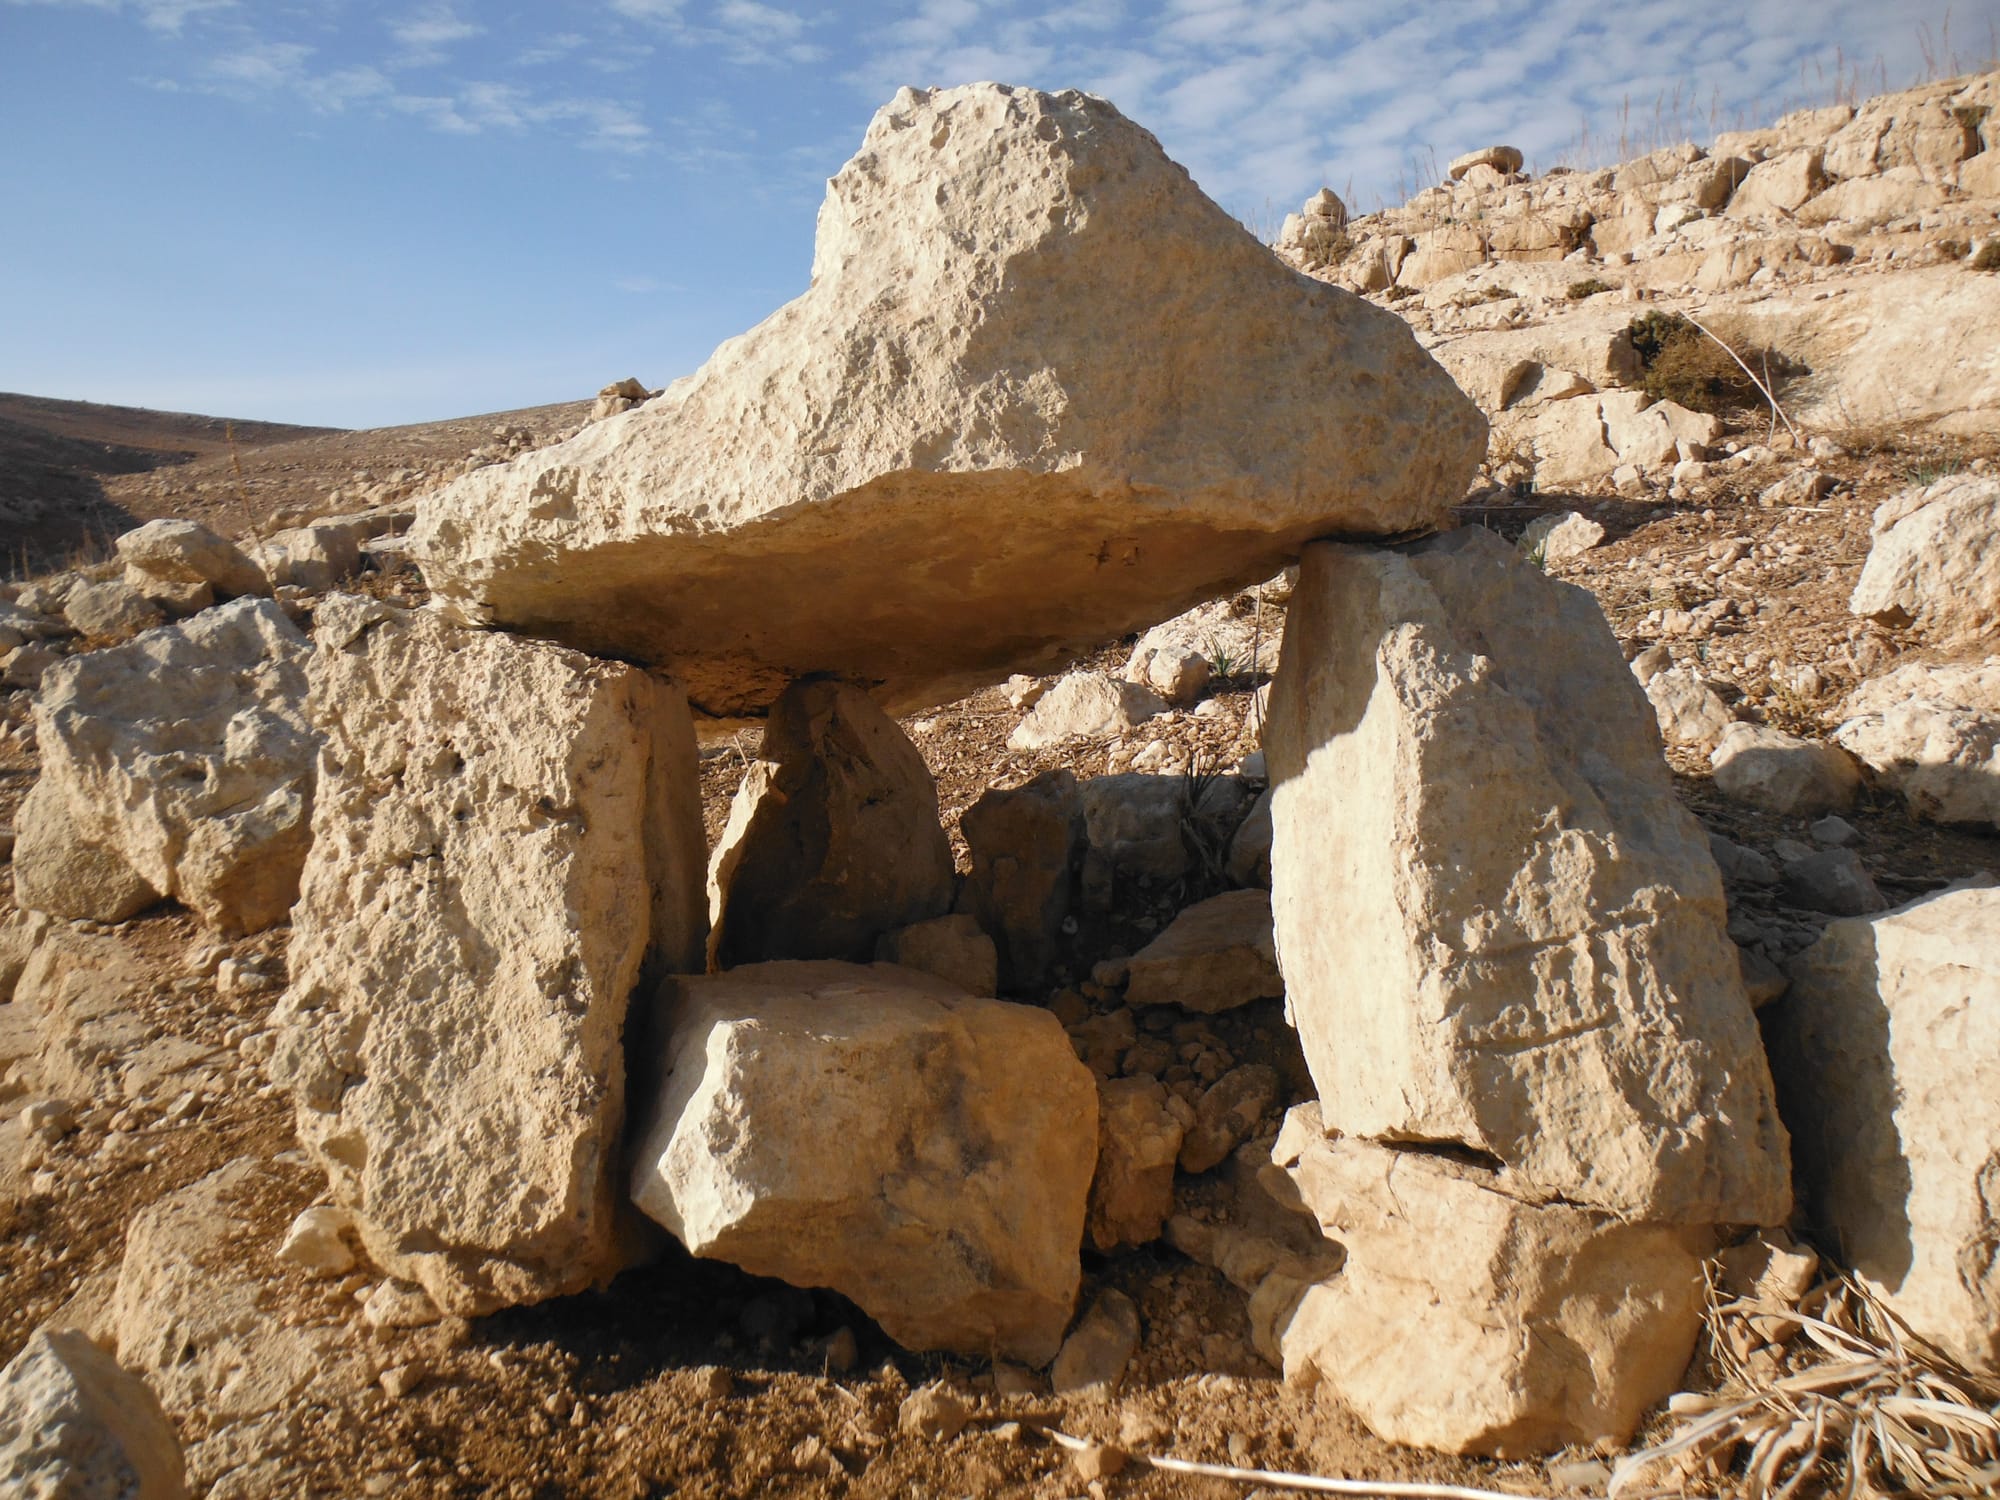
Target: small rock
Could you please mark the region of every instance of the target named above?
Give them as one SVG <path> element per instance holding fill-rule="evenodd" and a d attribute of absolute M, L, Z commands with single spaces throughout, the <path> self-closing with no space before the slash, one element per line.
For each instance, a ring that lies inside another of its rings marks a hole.
<path fill-rule="evenodd" d="M 1047 692 L 1047 684 L 1043 679 L 1021 674 L 1015 674 L 1007 679 L 1003 689 L 1011 706 L 1020 709 L 1032 709 Z"/>
<path fill-rule="evenodd" d="M 1033 1371 L 1007 1361 L 995 1361 L 992 1374 L 994 1394 L 1001 1398 L 1040 1396 L 1045 1393 L 1045 1386 Z"/>
<path fill-rule="evenodd" d="M 1073 737 L 1110 738 L 1166 711 L 1167 703 L 1150 688 L 1094 671 L 1067 674 L 1050 689 L 1009 737 L 1008 748 L 1018 750 L 1040 749 Z"/>
<path fill-rule="evenodd" d="M 362 1306 L 362 1317 L 369 1326 L 377 1329 L 426 1327 L 440 1323 L 443 1315 L 426 1291 L 415 1284 L 393 1280 L 384 1280 L 367 1297 Z"/>
<path fill-rule="evenodd" d="M 392 1400 L 401 1401 L 421 1385 L 427 1376 L 427 1371 L 418 1363 L 407 1363 L 396 1365 L 384 1370 L 379 1377 L 379 1385 Z"/>
<path fill-rule="evenodd" d="M 1186 908 L 1157 938 L 1129 960 L 1127 999 L 1135 1007 L 1170 1004 L 1209 1014 L 1223 1011 L 1284 993 L 1273 941 L 1270 897 L 1264 890 L 1254 888 L 1224 893 Z"/>
<path fill-rule="evenodd" d="M 962 1431 L 970 1419 L 970 1410 L 964 1401 L 940 1384 L 932 1384 L 915 1391 L 902 1402 L 898 1411 L 898 1429 L 905 1435 L 936 1441 L 948 1441 Z"/>
<path fill-rule="evenodd" d="M 321 1277 L 344 1275 L 355 1266 L 355 1257 L 347 1239 L 355 1229 L 355 1215 L 346 1208 L 324 1205 L 306 1209 L 294 1220 L 277 1252 L 277 1259 Z"/>
<path fill-rule="evenodd" d="M 1573 1460 L 1550 1464 L 1548 1471 L 1549 1481 L 1553 1488 L 1577 1493 L 1602 1494 L 1607 1490 L 1611 1475 L 1609 1467 L 1601 1460 Z"/>
<path fill-rule="evenodd" d="M 1845 819 L 1836 815 L 1830 814 L 1810 824 L 1808 831 L 1813 839 L 1821 845 L 1832 848 L 1843 847 L 1853 843 L 1859 836 L 1859 831 Z"/>
<path fill-rule="evenodd" d="M 1255 1129 L 1257 1122 L 1278 1097 L 1281 1081 L 1276 1069 L 1262 1064 L 1248 1064 L 1228 1071 L 1204 1094 L 1196 1108 L 1196 1121 L 1183 1138 L 1179 1158 L 1181 1170 L 1194 1173 L 1208 1171 L 1223 1161 Z"/>
<path fill-rule="evenodd" d="M 1530 523 L 1522 535 L 1519 546 L 1531 558 L 1539 551 L 1543 562 L 1553 564 L 1568 561 L 1599 545 L 1607 533 L 1602 525 L 1575 511 L 1539 517 Z"/>
<path fill-rule="evenodd" d="M 696 1381 L 699 1394 L 707 1400 L 720 1400 L 733 1395 L 736 1390 L 736 1380 L 729 1370 L 720 1366 L 708 1366 L 697 1372 Z"/>
<path fill-rule="evenodd" d="M 1078 1475 L 1089 1482 L 1119 1474 L 1126 1465 L 1128 1456 L 1124 1450 L 1109 1444 L 1090 1444 L 1082 1448 L 1071 1450 L 1071 1463 Z"/>
<path fill-rule="evenodd" d="M 1738 723 L 1729 726 L 1711 756 L 1716 788 L 1726 796 L 1782 815 L 1811 816 L 1851 808 L 1860 788 L 1861 778 L 1854 760 L 1838 747 L 1808 741 L 1767 726 Z"/>
<path fill-rule="evenodd" d="M 1139 1344 L 1141 1331 L 1138 1308 L 1126 1294 L 1108 1288 L 1100 1292 L 1064 1342 L 1051 1370 L 1051 1385 L 1056 1394 L 1065 1395 L 1096 1387 L 1115 1388 Z"/>
<path fill-rule="evenodd" d="M 1791 903 L 1807 909 L 1845 917 L 1859 916 L 1885 910 L 1888 904 L 1853 849 L 1839 848 L 1821 851 L 1787 864 L 1780 885 L 1780 894 Z"/>
<path fill-rule="evenodd" d="M 1708 835 L 1711 851 L 1725 881 L 1757 885 L 1775 885 L 1779 871 L 1769 858 L 1753 849 L 1712 832 Z"/>

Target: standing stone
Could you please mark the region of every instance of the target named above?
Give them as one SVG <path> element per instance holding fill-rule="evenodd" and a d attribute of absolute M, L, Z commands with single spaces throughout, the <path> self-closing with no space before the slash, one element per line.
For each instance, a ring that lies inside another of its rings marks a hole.
<path fill-rule="evenodd" d="M 48 672 L 34 710 L 42 765 L 34 812 L 14 860 L 30 901 L 49 900 L 52 914 L 117 920 L 146 904 L 139 887 L 180 901 L 225 935 L 251 933 L 283 920 L 293 902 L 308 847 L 318 735 L 305 716 L 307 641 L 275 603 L 244 598 L 116 648 L 72 658 Z M 67 891 L 64 869 L 98 871 Z"/>
<path fill-rule="evenodd" d="M 1445 1155 L 1395 1149 L 1347 1138 L 1328 1139 L 1316 1105 L 1291 1110 L 1273 1154 L 1328 1237 L 1347 1251 L 1338 1275 L 1307 1284 L 1278 1334 L 1287 1377 L 1316 1372 L 1375 1434 L 1390 1442 L 1514 1460 L 1572 1445 L 1626 1442 L 1647 1410 L 1677 1388 L 1702 1323 L 1705 1231 L 1631 1222 L 1566 1204 L 1523 1203 L 1508 1176 Z"/>
<path fill-rule="evenodd" d="M 434 613 L 396 610 L 356 596 L 336 596 L 319 608 L 310 709 L 327 738 L 313 845 L 296 914 L 272 1077 L 294 1093 L 300 1138 L 325 1169 L 338 1204 L 354 1209 L 367 1255 L 386 1271 L 420 1283 L 446 1312 L 470 1315 L 580 1289 L 614 1270 L 614 1158 L 624 1115 L 623 1031 L 628 998 L 648 957 L 659 970 L 701 965 L 701 832 L 692 724 L 679 691 L 632 667 L 595 661 L 564 649 L 451 627 Z"/>
<path fill-rule="evenodd" d="M 1727 924 L 1722 884 L 1701 828 L 1676 798 L 1645 700 L 1592 596 L 1540 574 L 1491 532 L 1469 528 L 1395 551 L 1325 544 L 1308 549 L 1291 609 L 1266 746 L 1274 790 L 1273 911 L 1289 1003 L 1329 1125 L 1353 1136 L 1457 1145 L 1495 1159 L 1522 1197 L 1672 1223 L 1782 1223 L 1791 1205 L 1786 1142 Z"/>
<path fill-rule="evenodd" d="M 1948 890 L 1881 915 L 1837 921 L 1791 965 L 1792 988 L 1775 1013 L 1773 1060 L 1812 1218 L 1863 1282 L 1919 1333 L 1975 1367 L 2000 1371 L 2000 887 Z"/>
<path fill-rule="evenodd" d="M 775 704 L 765 729 L 761 761 L 740 789 L 710 865 L 711 953 L 722 968 L 769 959 L 868 959 L 885 932 L 945 914 L 953 902 L 953 868 L 948 839 L 939 820 L 936 785 L 916 746 L 864 691 L 844 683 L 825 679 L 795 684 Z"/>
<path fill-rule="evenodd" d="M 1097 1090 L 1054 1016 L 1041 1008 L 971 997 L 944 981 L 897 967 L 824 962 L 755 964 L 723 974 L 668 980 L 655 1003 L 665 1079 L 637 1138 L 630 1183 L 635 1203 L 696 1253 L 804 1287 L 829 1287 L 848 1296 L 909 1349 L 1003 1356 L 1040 1365 L 1055 1357 L 1082 1275 L 1078 1255 L 1096 1150 Z"/>
<path fill-rule="evenodd" d="M 78 1331 L 37 1331 L 0 1374 L 0 1492 L 42 1500 L 182 1500 L 188 1495 L 180 1443 L 152 1391 Z"/>
<path fill-rule="evenodd" d="M 903 714 L 1060 662 L 1219 593 L 1269 577 L 1311 537 L 1395 534 L 1440 525 L 1484 457 L 1485 421 L 1394 314 L 1294 272 L 1201 191 L 1149 134 L 1098 97 L 987 84 L 900 93 L 874 117 L 858 154 L 831 179 L 818 223 L 810 288 L 643 407 L 529 455 L 472 473 L 421 500 L 411 548 L 438 598 L 460 613 L 672 671 L 704 713 L 758 714 L 797 678 L 830 671 L 872 683 L 886 709 Z"/>
<path fill-rule="evenodd" d="M 962 816 L 960 826 L 973 866 L 962 899 L 998 944 L 1001 986 L 1018 992 L 1036 986 L 1053 963 L 1062 926 L 1070 913 L 1074 883 L 1073 867 L 1083 839 L 1083 812 L 1077 780 L 1067 768 L 1044 772 L 1018 788 L 989 790 Z"/>

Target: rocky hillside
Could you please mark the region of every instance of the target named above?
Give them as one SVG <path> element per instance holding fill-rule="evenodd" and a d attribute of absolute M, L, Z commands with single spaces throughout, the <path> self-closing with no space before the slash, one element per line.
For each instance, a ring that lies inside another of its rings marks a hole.
<path fill-rule="evenodd" d="M 301 439 L 116 481 L 174 484 L 97 558 L 20 580 L 0 608 L 0 807 L 10 821 L 0 982 L 0 1484 L 165 1496 L 1278 1494 L 1298 1474 L 1427 1482 L 1504 1495 L 1982 1494 L 2000 1488 L 2000 1112 L 2000 447 L 1984 80 L 1961 80 L 1598 173 L 1520 179 L 1518 152 L 1479 150 L 1403 210 L 1351 221 L 1322 193 L 1271 255 L 1102 100 L 990 86 L 899 93 L 831 186 L 809 291 L 662 393 L 621 382 L 586 412 Z"/>

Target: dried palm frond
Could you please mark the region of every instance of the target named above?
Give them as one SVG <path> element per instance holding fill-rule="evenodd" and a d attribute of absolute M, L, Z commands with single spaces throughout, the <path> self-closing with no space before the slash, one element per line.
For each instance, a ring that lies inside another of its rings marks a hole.
<path fill-rule="evenodd" d="M 1810 1500 L 1824 1496 L 1970 1497 L 2000 1494 L 2000 1384 L 1972 1373 L 1914 1333 L 1862 1285 L 1843 1274 L 1822 1282 L 1793 1307 L 1763 1296 L 1726 1297 L 1710 1273 L 1708 1325 L 1712 1356 L 1724 1377 L 1720 1394 L 1680 1394 L 1669 1401 L 1669 1412 L 1680 1420 L 1670 1437 L 1617 1462 L 1609 1487 L 1610 1500 L 1703 1493 L 1748 1500 Z M 1744 1355 L 1777 1328 L 1790 1346 L 1781 1361 L 1762 1350 L 1755 1364 Z"/>

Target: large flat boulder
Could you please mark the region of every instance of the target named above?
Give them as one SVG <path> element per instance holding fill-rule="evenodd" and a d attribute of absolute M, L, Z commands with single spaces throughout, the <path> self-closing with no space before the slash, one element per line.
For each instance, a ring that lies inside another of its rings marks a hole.
<path fill-rule="evenodd" d="M 1491 532 L 1470 527 L 1400 550 L 1326 544 L 1308 549 L 1292 604 L 1265 745 L 1273 791 L 1273 913 L 1288 1002 L 1330 1126 L 1353 1136 L 1465 1147 L 1508 1169 L 1513 1191 L 1629 1218 L 1693 1224 L 1782 1222 L 1790 1206 L 1788 1159 L 1765 1058 L 1728 933 L 1722 883 L 1701 827 L 1677 800 L 1647 704 L 1592 596 L 1541 574 Z"/>
<path fill-rule="evenodd" d="M 1774 1013 L 1773 1058 L 1809 1209 L 1830 1247 L 1916 1331 L 1972 1365 L 2000 1371 L 2000 1039 L 2000 887 L 1950 890 L 1883 914 L 1837 921 L 1791 965 L 1791 989 Z"/>
<path fill-rule="evenodd" d="M 889 931 L 943 915 L 953 904 L 954 871 L 948 838 L 940 822 L 936 784 L 917 747 L 860 688 L 824 678 L 795 684 L 778 698 L 766 723 L 760 757 L 740 787 L 709 866 L 710 950 L 722 967 L 769 959 L 868 959 Z"/>
<path fill-rule="evenodd" d="M 654 1017 L 663 1081 L 645 1117 L 632 1158 L 631 1190 L 637 1205 L 696 1253 L 804 1287 L 829 1287 L 850 1297 L 905 1347 L 1004 1357 L 1043 1365 L 1056 1355 L 1078 1291 L 1086 1205 L 1097 1157 L 1097 1090 L 1054 1016 L 1044 1009 L 972 997 L 944 981 L 909 969 L 822 961 L 768 963 L 664 984 Z"/>
<path fill-rule="evenodd" d="M 946 700 L 1017 671 L 1047 672 L 1086 648 L 1273 573 L 1308 538 L 1422 531 L 1441 523 L 1484 455 L 1485 422 L 1395 315 L 1285 268 L 1110 103 L 1085 94 L 978 85 L 899 93 L 873 120 L 858 154 L 831 180 L 818 223 L 811 288 L 653 400 L 545 449 L 467 476 L 421 501 L 411 545 L 436 596 L 466 616 L 674 671 L 698 709 L 714 715 L 760 714 L 793 679 L 826 670 L 869 684 L 894 713 Z"/>
<path fill-rule="evenodd" d="M 177 899 L 225 934 L 251 933 L 283 920 L 296 895 L 308 843 L 318 735 L 305 716 L 307 640 L 277 604 L 245 598 L 114 648 L 71 658 L 47 672 L 34 710 L 42 768 L 15 861 L 25 900 L 58 916 L 119 920 L 161 896 Z"/>
<path fill-rule="evenodd" d="M 446 1311 L 468 1315 L 580 1289 L 614 1270 L 614 1156 L 624 1118 L 623 1032 L 629 997 L 649 956 L 659 968 L 699 968 L 704 948 L 701 830 L 692 722 L 679 692 L 643 671 L 341 595 L 319 608 L 310 707 L 327 740 L 313 843 L 294 924 L 272 1076 L 294 1094 L 300 1139 L 325 1170 L 337 1202 L 355 1210 L 363 1243 L 377 1265 L 423 1285 Z"/>
<path fill-rule="evenodd" d="M 1515 1459 L 1568 1446 L 1627 1441 L 1648 1409 L 1678 1387 L 1703 1320 L 1703 1230 L 1630 1222 L 1565 1204 L 1530 1205 L 1508 1192 L 1501 1174 L 1443 1155 L 1327 1137 L 1315 1105 L 1290 1111 L 1273 1153 L 1328 1237 L 1346 1251 L 1339 1273 L 1306 1285 L 1277 1335 L 1288 1377 L 1317 1372 L 1373 1432 L 1390 1442 Z"/>

